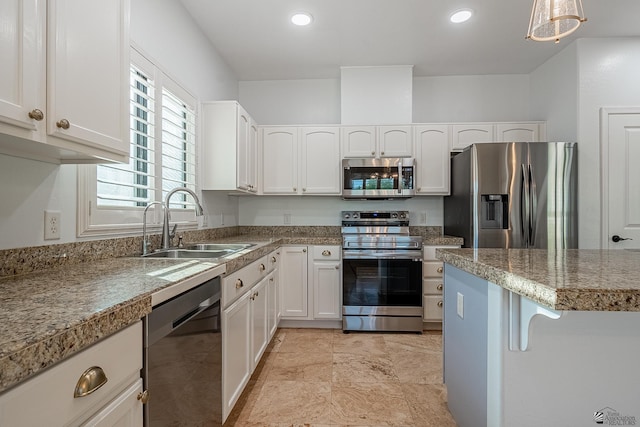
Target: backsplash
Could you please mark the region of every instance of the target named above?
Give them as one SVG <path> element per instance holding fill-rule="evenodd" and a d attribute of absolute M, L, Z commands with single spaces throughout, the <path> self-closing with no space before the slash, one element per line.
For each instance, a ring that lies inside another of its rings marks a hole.
<path fill-rule="evenodd" d="M 50 245 L 0 250 L 0 277 L 17 275 L 22 274 L 102 259 L 123 256 L 133 256 L 141 254 L 142 236 L 138 236 Z M 261 236 L 271 239 L 286 237 L 317 237 L 340 236 L 340 226 L 235 226 L 234 227 L 216 228 L 188 231 L 183 231 L 184 242 L 205 242 L 244 235 Z M 443 229 L 439 226 L 413 226 L 409 228 L 411 234 L 425 237 L 436 237 L 441 235 Z M 160 244 L 161 234 L 149 235 L 152 248 L 158 248 Z"/>

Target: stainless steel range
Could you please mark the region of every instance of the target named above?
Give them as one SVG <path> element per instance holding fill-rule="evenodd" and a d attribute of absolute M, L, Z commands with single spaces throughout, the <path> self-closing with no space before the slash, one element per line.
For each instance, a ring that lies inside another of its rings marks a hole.
<path fill-rule="evenodd" d="M 343 264 L 343 331 L 408 331 L 421 332 L 423 312 L 422 303 L 422 237 L 409 235 L 409 213 L 405 211 L 342 211 Z"/>

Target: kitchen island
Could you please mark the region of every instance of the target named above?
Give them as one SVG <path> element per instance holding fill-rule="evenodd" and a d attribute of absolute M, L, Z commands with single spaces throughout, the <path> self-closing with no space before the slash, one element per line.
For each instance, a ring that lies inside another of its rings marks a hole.
<path fill-rule="evenodd" d="M 503 427 L 540 426 L 637 425 L 640 421 L 640 287 L 640 252 L 628 250 L 595 250 L 441 249 L 436 254 L 445 264 L 444 329 L 444 380 L 447 387 L 449 408 L 459 427 L 480 426 Z"/>

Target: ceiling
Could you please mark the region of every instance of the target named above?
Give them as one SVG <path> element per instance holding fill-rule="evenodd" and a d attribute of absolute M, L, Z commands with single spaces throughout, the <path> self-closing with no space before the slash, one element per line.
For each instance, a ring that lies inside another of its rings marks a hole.
<path fill-rule="evenodd" d="M 572 35 L 555 44 L 551 42 L 536 42 L 525 39 L 533 0 L 181 0 L 187 10 L 240 80 L 319 79 L 339 77 L 342 66 L 414 65 L 414 76 L 431 76 L 493 74 L 527 74 L 577 38 L 640 36 L 640 0 L 583 0 L 584 10 L 588 20 Z M 461 8 L 472 8 L 475 13 L 470 22 L 454 25 L 448 21 L 449 14 Z M 294 12 L 303 10 L 313 14 L 313 23 L 306 27 L 295 27 L 288 19 Z"/>

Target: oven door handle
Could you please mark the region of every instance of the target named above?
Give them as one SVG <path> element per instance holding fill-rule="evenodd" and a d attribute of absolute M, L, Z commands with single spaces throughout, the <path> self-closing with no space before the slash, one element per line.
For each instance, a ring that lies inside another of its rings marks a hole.
<path fill-rule="evenodd" d="M 377 250 L 373 251 L 363 250 L 343 250 L 342 256 L 344 260 L 357 259 L 382 259 L 405 260 L 409 260 L 418 262 L 422 262 L 423 260 L 421 251 L 401 251 L 393 250 L 385 251 Z"/>

